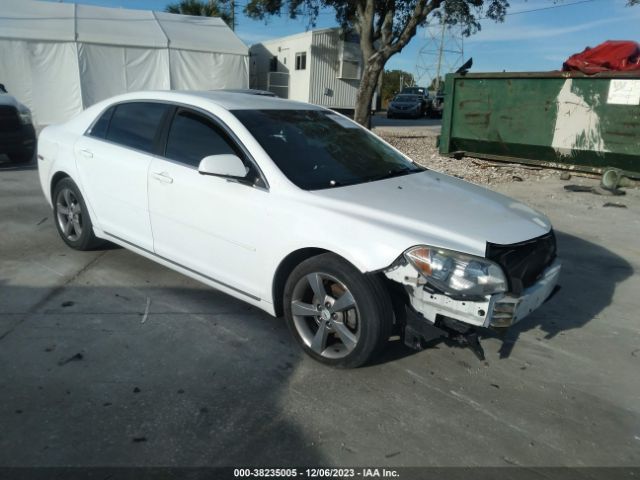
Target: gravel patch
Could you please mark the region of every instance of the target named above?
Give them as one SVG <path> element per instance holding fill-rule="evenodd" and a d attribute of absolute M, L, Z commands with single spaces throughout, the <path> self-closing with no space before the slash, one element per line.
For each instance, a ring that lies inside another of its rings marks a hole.
<path fill-rule="evenodd" d="M 563 171 L 545 168 L 482 160 L 468 157 L 457 159 L 440 155 L 435 145 L 436 139 L 434 135 L 420 135 L 404 134 L 400 135 L 380 129 L 375 132 L 392 145 L 421 165 L 433 170 L 454 176 L 479 185 L 491 185 L 512 182 L 518 182 L 522 181 L 531 182 L 552 178 L 559 178 Z M 577 174 L 572 172 L 571 176 L 585 176 L 591 178 L 598 178 L 588 174 Z"/>

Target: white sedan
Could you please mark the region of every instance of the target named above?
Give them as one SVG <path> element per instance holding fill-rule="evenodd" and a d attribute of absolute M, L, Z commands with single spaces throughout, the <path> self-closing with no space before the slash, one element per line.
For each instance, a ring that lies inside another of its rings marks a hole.
<path fill-rule="evenodd" d="M 67 123 L 44 128 L 38 143 L 39 174 L 44 194 L 53 208 L 60 236 L 68 246 L 81 250 L 96 248 L 103 240 L 113 242 L 278 316 L 283 314 L 295 339 L 309 355 L 326 364 L 352 368 L 370 361 L 392 337 L 400 335 L 407 344 L 420 349 L 432 326 L 477 348 L 473 332 L 480 327 L 509 327 L 539 306 L 553 293 L 559 273 L 553 230 L 545 216 L 512 199 L 452 177 L 422 168 L 387 143 L 342 115 L 317 106 L 263 96 L 219 91 L 215 92 L 149 92 L 125 94 L 94 105 Z"/>

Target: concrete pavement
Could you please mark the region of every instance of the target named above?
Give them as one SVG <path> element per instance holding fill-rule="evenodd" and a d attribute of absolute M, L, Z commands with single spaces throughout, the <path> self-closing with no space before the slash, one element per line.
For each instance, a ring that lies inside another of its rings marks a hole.
<path fill-rule="evenodd" d="M 640 196 L 633 190 L 624 200 L 629 209 L 609 209 L 564 195 L 561 182 L 517 183 L 499 187 L 549 214 L 556 228 L 564 268 L 561 293 L 509 333 L 505 343 L 494 336 L 483 339 L 488 361 L 480 363 L 470 351 L 442 344 L 418 354 L 394 344 L 377 364 L 346 372 L 325 367 L 303 356 L 288 334 L 284 322 L 118 247 L 88 253 L 69 250 L 57 236 L 50 210 L 39 189 L 36 170 L 0 170 L 0 466 L 120 466 L 287 465 L 626 466 L 640 465 L 640 378 L 639 273 Z"/>

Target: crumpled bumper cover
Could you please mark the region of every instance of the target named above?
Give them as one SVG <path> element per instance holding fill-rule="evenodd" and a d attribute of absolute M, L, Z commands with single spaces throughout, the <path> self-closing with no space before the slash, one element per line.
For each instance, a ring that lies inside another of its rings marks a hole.
<path fill-rule="evenodd" d="M 494 303 L 489 325 L 495 327 L 508 327 L 522 320 L 545 302 L 555 290 L 559 279 L 561 268 L 560 262 L 556 259 L 543 273 L 540 279 L 533 285 L 523 291 L 522 295 L 518 297 L 507 295 L 503 296 Z"/>
<path fill-rule="evenodd" d="M 556 259 L 551 265 L 546 268 L 536 283 L 527 288 L 518 296 L 501 293 L 487 296 L 479 300 L 471 300 L 455 299 L 443 294 L 430 292 L 424 285 L 413 268 L 407 265 L 398 267 L 385 272 L 387 277 L 408 287 L 409 297 L 412 308 L 419 313 L 429 322 L 435 324 L 440 316 L 447 317 L 476 327 L 492 327 L 501 328 L 508 327 L 520 321 L 543 304 L 554 291 L 558 283 L 562 264 Z"/>

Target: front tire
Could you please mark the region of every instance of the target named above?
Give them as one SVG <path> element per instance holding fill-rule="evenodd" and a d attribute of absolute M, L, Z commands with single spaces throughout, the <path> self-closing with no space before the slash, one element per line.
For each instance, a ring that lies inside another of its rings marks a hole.
<path fill-rule="evenodd" d="M 320 362 L 334 367 L 349 368 L 359 367 L 372 360 L 387 343 L 393 324 L 393 313 L 388 292 L 380 279 L 374 276 L 363 274 L 352 265 L 336 255 L 328 253 L 313 257 L 303 262 L 294 269 L 286 283 L 284 293 L 284 311 L 287 324 L 293 336 L 307 354 Z"/>
<path fill-rule="evenodd" d="M 83 251 L 93 249 L 103 243 L 94 235 L 92 223 L 87 208 L 79 189 L 73 180 L 67 177 L 61 180 L 54 186 L 52 199 L 53 201 L 55 223 L 59 234 L 63 241 L 70 247 L 74 249 Z"/>

